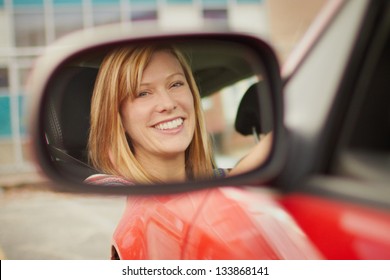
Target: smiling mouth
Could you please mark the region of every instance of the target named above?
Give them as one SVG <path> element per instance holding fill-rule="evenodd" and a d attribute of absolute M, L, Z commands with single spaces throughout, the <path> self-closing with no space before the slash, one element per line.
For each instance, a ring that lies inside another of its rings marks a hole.
<path fill-rule="evenodd" d="M 184 120 L 183 118 L 178 118 L 167 122 L 163 122 L 158 124 L 153 127 L 160 130 L 168 130 L 177 128 L 183 124 Z"/>

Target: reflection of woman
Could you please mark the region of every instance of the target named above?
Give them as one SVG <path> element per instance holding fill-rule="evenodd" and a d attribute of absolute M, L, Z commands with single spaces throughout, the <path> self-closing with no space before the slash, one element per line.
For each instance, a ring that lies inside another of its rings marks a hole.
<path fill-rule="evenodd" d="M 104 173 L 118 176 L 133 181 L 146 183 L 170 181 L 181 181 L 192 178 L 205 178 L 213 176 L 213 164 L 211 151 L 202 113 L 199 93 L 190 69 L 182 54 L 172 47 L 147 46 L 138 48 L 122 48 L 114 51 L 107 55 L 103 62 L 98 75 L 93 95 L 91 110 L 91 127 L 88 146 L 90 159 L 93 166 Z"/>
<path fill-rule="evenodd" d="M 211 150 L 201 108 L 199 92 L 189 66 L 181 53 L 173 47 L 167 46 L 147 46 L 136 48 L 125 47 L 114 51 L 107 55 L 100 68 L 93 95 L 91 109 L 91 126 L 88 145 L 90 161 L 95 168 L 108 175 L 95 175 L 87 179 L 86 183 L 121 183 L 140 182 L 144 183 L 178 181 L 189 179 L 209 178 L 215 176 L 225 176 L 224 171 L 219 169 L 214 170 Z M 232 175 L 244 171 L 258 163 L 256 158 L 247 157 L 233 170 Z"/>

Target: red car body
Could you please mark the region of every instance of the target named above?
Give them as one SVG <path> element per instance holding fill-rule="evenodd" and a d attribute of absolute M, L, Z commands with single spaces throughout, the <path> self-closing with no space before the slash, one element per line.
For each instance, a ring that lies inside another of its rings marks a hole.
<path fill-rule="evenodd" d="M 238 188 L 226 187 L 191 193 L 186 193 L 180 195 L 128 198 L 125 212 L 114 235 L 115 248 L 120 248 L 118 252 L 121 259 L 317 259 L 322 257 L 318 251 L 293 220 L 277 201 L 277 195 L 263 190 L 247 190 Z"/>
<path fill-rule="evenodd" d="M 338 201 L 331 201 L 314 196 L 302 195 L 281 196 L 262 189 L 245 189 L 228 187 L 178 195 L 128 198 L 125 212 L 113 236 L 114 244 L 113 250 L 118 252 L 120 259 L 324 259 L 390 259 L 390 212 Z"/>
<path fill-rule="evenodd" d="M 284 207 L 295 219 L 302 229 L 326 259 L 364 259 L 368 260 L 381 259 L 390 259 L 390 238 L 389 234 L 390 226 L 390 215 L 389 211 L 382 209 L 376 209 L 372 207 L 366 207 L 354 203 L 320 198 L 315 196 L 303 195 L 292 195 L 284 198 L 281 202 Z M 319 223 L 312 223 L 316 219 Z"/>

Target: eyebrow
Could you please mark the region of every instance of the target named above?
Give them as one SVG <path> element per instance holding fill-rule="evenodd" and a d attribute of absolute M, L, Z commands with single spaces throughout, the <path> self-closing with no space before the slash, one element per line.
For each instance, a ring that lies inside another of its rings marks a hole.
<path fill-rule="evenodd" d="M 181 72 L 177 72 L 173 73 L 169 75 L 165 78 L 167 80 L 177 75 L 179 75 L 185 78 L 185 74 Z M 152 83 L 141 83 L 140 86 L 147 86 L 151 84 Z"/>

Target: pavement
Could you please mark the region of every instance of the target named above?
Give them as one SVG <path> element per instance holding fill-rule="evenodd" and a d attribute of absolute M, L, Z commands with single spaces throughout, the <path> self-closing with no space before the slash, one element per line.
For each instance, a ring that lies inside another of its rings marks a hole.
<path fill-rule="evenodd" d="M 36 172 L 16 172 L 12 174 L 0 174 L 0 260 L 24 260 L 37 259 L 48 260 L 52 259 L 79 260 L 105 260 L 110 258 L 111 237 L 123 213 L 126 203 L 126 196 L 110 196 L 64 193 L 53 191 L 51 180 L 44 175 Z"/>
<path fill-rule="evenodd" d="M 46 260 L 54 259 L 77 260 L 93 260 L 110 259 L 110 247 L 112 235 L 123 212 L 126 204 L 125 197 L 78 194 L 56 192 L 50 187 L 51 181 L 33 174 L 21 176 L 17 181 L 12 181 L 10 176 L 3 177 L 1 181 L 0 206 L 0 259 L 19 260 L 41 259 Z M 31 180 L 22 180 L 23 177 Z"/>
<path fill-rule="evenodd" d="M 26 185 L 34 185 L 45 184 L 49 182 L 49 179 L 44 175 L 37 172 L 31 171 L 29 172 L 21 172 L 4 174 L 0 174 L 0 188 L 9 188 L 21 186 Z"/>
<path fill-rule="evenodd" d="M 37 189 L 41 189 L 47 187 L 50 182 L 48 178 L 34 171 L 29 172 L 20 172 L 14 173 L 0 174 L 0 195 L 7 191 L 12 190 L 24 188 L 26 187 L 31 188 L 37 187 Z M 5 260 L 7 259 L 3 249 L 0 243 L 0 260 Z"/>

